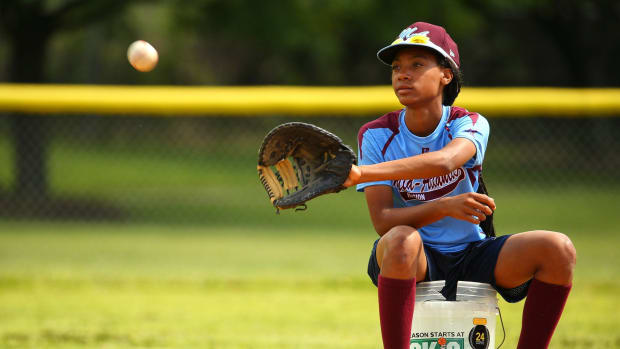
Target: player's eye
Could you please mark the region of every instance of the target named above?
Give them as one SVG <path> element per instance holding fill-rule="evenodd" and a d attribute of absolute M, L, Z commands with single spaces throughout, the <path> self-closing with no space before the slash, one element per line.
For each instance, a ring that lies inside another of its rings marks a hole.
<path fill-rule="evenodd" d="M 424 65 L 423 63 L 419 62 L 414 62 L 413 65 L 413 67 L 417 68 L 419 67 L 423 67 Z"/>
<path fill-rule="evenodd" d="M 392 65 L 391 68 L 392 71 L 398 71 L 400 70 L 400 66 L 396 65 Z"/>

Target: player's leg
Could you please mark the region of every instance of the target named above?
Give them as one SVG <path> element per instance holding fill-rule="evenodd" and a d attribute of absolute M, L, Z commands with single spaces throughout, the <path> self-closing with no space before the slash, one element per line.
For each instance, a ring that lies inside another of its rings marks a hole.
<path fill-rule="evenodd" d="M 560 233 L 547 231 L 533 231 L 510 236 L 506 241 L 499 254 L 495 270 L 496 284 L 503 288 L 514 288 L 533 278 L 528 291 L 523 313 L 522 328 L 518 348 L 537 349 L 547 348 L 561 315 L 572 285 L 573 272 L 576 261 L 576 250 L 569 238 L 565 235 Z"/>
<path fill-rule="evenodd" d="M 421 238 L 417 230 L 408 226 L 398 226 L 393 228 L 378 241 L 376 252 L 377 262 L 380 268 L 378 283 L 379 310 L 383 342 L 386 349 L 404 349 L 410 346 L 411 325 L 415 301 L 415 291 L 416 279 L 423 280 L 426 274 L 427 263 Z"/>

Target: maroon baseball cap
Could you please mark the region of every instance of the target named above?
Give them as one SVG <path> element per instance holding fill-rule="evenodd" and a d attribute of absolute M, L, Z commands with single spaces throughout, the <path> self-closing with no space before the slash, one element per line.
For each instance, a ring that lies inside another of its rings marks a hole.
<path fill-rule="evenodd" d="M 399 48 L 410 46 L 419 46 L 428 47 L 436 51 L 448 59 L 453 69 L 458 70 L 460 66 L 458 48 L 456 44 L 443 27 L 424 22 L 416 22 L 403 30 L 396 39 L 389 46 L 385 47 L 378 51 L 377 56 L 380 61 L 390 66 Z"/>

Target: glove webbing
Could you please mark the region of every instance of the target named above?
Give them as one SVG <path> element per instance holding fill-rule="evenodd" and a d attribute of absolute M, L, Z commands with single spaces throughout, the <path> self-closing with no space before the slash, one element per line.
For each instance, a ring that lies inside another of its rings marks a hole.
<path fill-rule="evenodd" d="M 291 162 L 287 159 L 284 159 L 275 164 L 276 173 L 268 166 L 264 166 L 258 165 L 257 168 L 260 180 L 267 192 L 271 202 L 273 204 L 275 200 L 282 198 L 284 195 L 284 189 L 287 193 L 294 189 L 297 189 L 299 182 L 297 175 Z"/>

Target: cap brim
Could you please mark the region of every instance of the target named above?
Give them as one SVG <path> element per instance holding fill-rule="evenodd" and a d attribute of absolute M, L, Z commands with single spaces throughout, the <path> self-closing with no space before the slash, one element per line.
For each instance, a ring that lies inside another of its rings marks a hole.
<path fill-rule="evenodd" d="M 438 46 L 431 43 L 422 43 L 400 42 L 400 43 L 387 46 L 383 48 L 377 52 L 377 58 L 383 63 L 391 66 L 393 60 L 398 50 L 404 47 L 418 46 L 430 48 L 443 56 L 448 59 L 453 69 L 458 70 L 459 68 L 452 57 L 451 57 L 442 49 Z"/>

